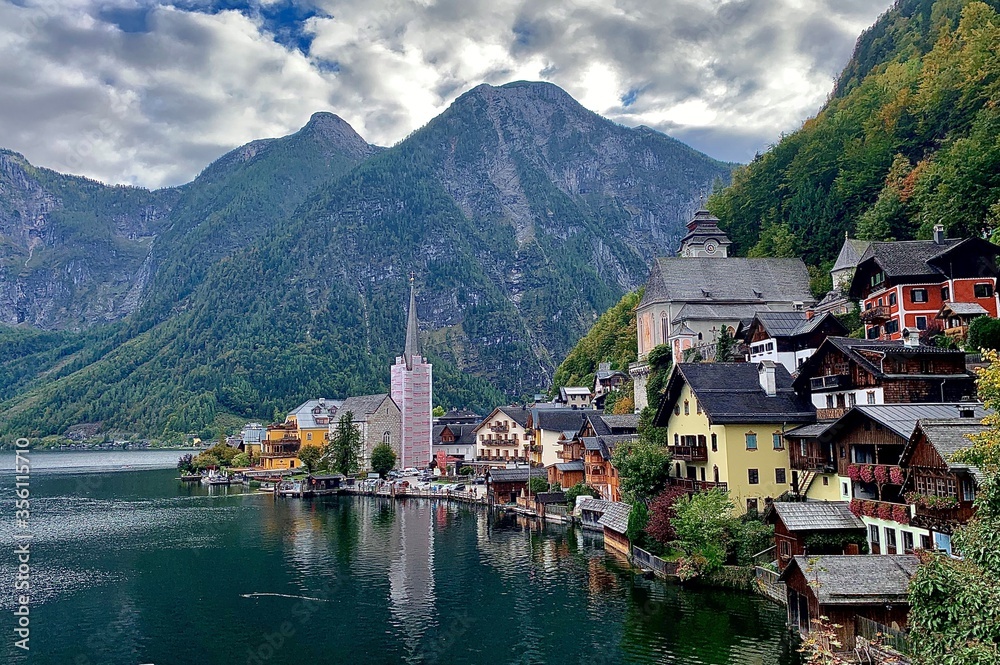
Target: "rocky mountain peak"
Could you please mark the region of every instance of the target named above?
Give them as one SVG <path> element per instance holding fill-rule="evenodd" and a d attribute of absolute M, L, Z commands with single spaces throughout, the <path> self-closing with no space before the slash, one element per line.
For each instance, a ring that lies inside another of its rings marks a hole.
<path fill-rule="evenodd" d="M 313 113 L 308 123 L 297 134 L 308 137 L 327 145 L 331 149 L 339 151 L 355 157 L 364 157 L 370 155 L 374 148 L 361 137 L 350 124 L 334 113 L 323 111 Z"/>

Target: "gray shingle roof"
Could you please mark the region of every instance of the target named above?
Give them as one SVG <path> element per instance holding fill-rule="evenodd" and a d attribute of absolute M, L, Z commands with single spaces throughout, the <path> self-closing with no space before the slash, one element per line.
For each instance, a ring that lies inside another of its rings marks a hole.
<path fill-rule="evenodd" d="M 484 426 L 494 415 L 494 413 L 501 413 L 509 418 L 520 426 L 525 427 L 531 414 L 530 410 L 523 407 L 513 406 L 503 406 L 497 408 L 488 416 L 475 426 L 477 429 Z"/>
<path fill-rule="evenodd" d="M 513 482 L 527 482 L 529 475 L 529 468 L 518 468 L 516 469 L 490 469 L 489 474 L 492 482 L 508 483 Z M 531 477 L 546 478 L 547 476 L 545 469 L 539 468 L 531 468 L 530 473 Z"/>
<path fill-rule="evenodd" d="M 953 462 L 952 458 L 958 451 L 968 449 L 972 444 L 969 436 L 979 434 L 988 428 L 982 424 L 981 418 L 956 418 L 952 419 L 921 419 L 902 454 L 901 463 L 908 464 L 918 441 L 918 432 L 922 432 L 927 441 L 947 464 L 949 469 L 955 471 L 966 471 L 978 480 L 982 480 L 982 474 L 979 469 L 971 465 Z"/>
<path fill-rule="evenodd" d="M 944 313 L 946 317 L 949 314 L 959 316 L 965 316 L 988 315 L 987 310 L 978 303 L 958 302 L 945 302 L 939 313 Z"/>
<path fill-rule="evenodd" d="M 690 303 L 682 306 L 670 322 L 675 325 L 680 325 L 683 321 L 698 320 L 741 320 L 750 319 L 762 312 L 770 311 L 770 307 L 765 303 L 750 304 L 708 303 Z"/>
<path fill-rule="evenodd" d="M 557 463 L 554 465 L 560 472 L 581 472 L 585 470 L 584 460 L 575 460 L 567 462 Z"/>
<path fill-rule="evenodd" d="M 353 415 L 355 421 L 362 421 L 366 419 L 365 417 L 376 412 L 389 396 L 385 393 L 352 397 L 347 398 L 340 407 L 338 411 L 338 416 L 350 411 Z"/>
<path fill-rule="evenodd" d="M 624 435 L 608 435 L 593 437 L 584 437 L 581 439 L 586 450 L 599 451 L 603 460 L 610 460 L 615 447 L 620 443 L 633 441 L 637 436 L 633 434 L 628 434 Z"/>
<path fill-rule="evenodd" d="M 836 422 L 827 420 L 809 424 L 784 432 L 785 437 L 808 438 L 816 438 L 822 434 Z"/>
<path fill-rule="evenodd" d="M 631 509 L 631 505 L 619 502 L 609 502 L 598 522 L 598 524 L 620 534 L 626 534 L 628 523 L 628 519 Z"/>
<path fill-rule="evenodd" d="M 637 431 L 639 420 L 639 414 L 606 414 L 600 417 L 605 424 L 609 427 L 612 433 L 628 433 Z M 629 430 L 629 432 L 622 431 Z"/>
<path fill-rule="evenodd" d="M 871 244 L 869 241 L 848 238 L 843 245 L 831 271 L 837 271 L 856 267 Z"/>
<path fill-rule="evenodd" d="M 753 303 L 762 302 L 813 302 L 809 287 L 808 271 L 802 259 L 780 258 L 695 258 L 658 258 L 654 263 L 640 306 L 652 303 L 671 301 L 703 302 L 716 301 L 720 303 L 738 301 Z"/>
<path fill-rule="evenodd" d="M 477 425 L 473 424 L 446 424 L 444 425 L 435 425 L 433 429 L 432 441 L 434 445 L 466 445 L 475 444 L 477 440 L 475 432 Z M 441 436 L 446 426 L 455 437 L 455 442 L 446 443 L 441 441 Z"/>
<path fill-rule="evenodd" d="M 574 430 L 579 431 L 587 415 L 594 412 L 584 409 L 558 408 L 559 409 L 541 408 L 532 410 L 534 427 L 542 430 L 562 432 L 568 430 Z"/>
<path fill-rule="evenodd" d="M 865 530 L 865 524 L 851 512 L 847 502 L 832 502 L 819 501 L 815 502 L 773 502 L 771 507 L 789 531 Z"/>
<path fill-rule="evenodd" d="M 601 499 L 597 499 L 590 497 L 585 500 L 581 500 L 580 507 L 581 512 L 586 511 L 603 514 L 614 502 Z"/>
<path fill-rule="evenodd" d="M 815 420 L 815 409 L 809 400 L 796 394 L 792 387 L 791 376 L 782 365 L 775 366 L 776 395 L 769 397 L 761 386 L 756 363 L 677 363 L 669 379 L 665 397 L 662 401 L 655 421 L 658 426 L 666 426 L 671 412 L 684 384 L 689 385 L 712 424 L 739 423 L 807 423 Z"/>
<path fill-rule="evenodd" d="M 821 556 L 796 556 L 778 579 L 786 582 L 795 570 L 801 570 L 821 605 L 839 604 L 854 605 L 883 604 L 907 604 L 909 583 L 919 564 L 917 557 L 912 555 L 825 555 Z"/>
<path fill-rule="evenodd" d="M 920 419 L 948 419 L 958 416 L 960 407 L 973 410 L 973 418 L 980 420 L 990 412 L 981 404 L 937 403 L 906 403 L 904 404 L 860 405 L 855 406 L 820 437 L 821 442 L 830 440 L 860 417 L 867 417 L 879 423 L 905 440 L 909 439 Z"/>
<path fill-rule="evenodd" d="M 812 356 L 801 367 L 795 381 L 796 385 L 804 388 L 821 365 L 826 354 L 838 350 L 850 360 L 856 363 L 865 371 L 878 378 L 898 375 L 888 375 L 883 372 L 880 366 L 865 356 L 863 352 L 869 352 L 887 355 L 909 357 L 916 356 L 927 357 L 936 356 L 944 358 L 953 357 L 964 357 L 964 352 L 923 345 L 909 347 L 901 340 L 869 340 L 832 336 L 826 339 Z M 950 374 L 946 376 L 962 376 L 959 374 Z"/>
<path fill-rule="evenodd" d="M 300 429 L 310 429 L 324 426 L 316 424 L 313 410 L 322 404 L 322 409 L 326 411 L 331 421 L 333 421 L 343 400 L 323 399 L 308 400 L 291 412 L 296 417 L 296 421 Z"/>
<path fill-rule="evenodd" d="M 828 319 L 833 322 L 842 330 L 841 335 L 849 332 L 834 316 L 828 313 L 808 318 L 806 312 L 792 311 L 794 312 L 759 312 L 756 317 L 763 329 L 773 338 L 788 337 L 793 337 L 810 333 L 823 324 Z"/>
<path fill-rule="evenodd" d="M 936 276 L 942 274 L 940 270 L 929 263 L 932 259 L 965 241 L 961 239 L 945 239 L 942 245 L 930 240 L 871 242 L 858 264 L 873 259 L 889 277 L 908 276 Z"/>

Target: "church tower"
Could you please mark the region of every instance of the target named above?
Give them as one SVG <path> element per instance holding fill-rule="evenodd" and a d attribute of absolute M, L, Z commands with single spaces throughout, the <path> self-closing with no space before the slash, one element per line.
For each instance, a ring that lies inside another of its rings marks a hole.
<path fill-rule="evenodd" d="M 687 224 L 688 232 L 681 242 L 679 257 L 707 257 L 728 258 L 728 246 L 732 243 L 718 225 L 720 220 L 712 215 L 709 211 L 703 209 L 696 212 L 694 218 Z"/>
<path fill-rule="evenodd" d="M 403 355 L 396 358 L 395 363 L 391 368 L 391 397 L 400 409 L 402 421 L 400 467 L 426 468 L 431 459 L 432 419 L 432 367 L 421 354 L 415 297 L 414 274 L 410 275 L 410 295 L 406 334 Z"/>

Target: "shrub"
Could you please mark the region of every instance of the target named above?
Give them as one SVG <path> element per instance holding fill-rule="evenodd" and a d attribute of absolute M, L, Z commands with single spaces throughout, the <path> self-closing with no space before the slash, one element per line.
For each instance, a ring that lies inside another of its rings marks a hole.
<path fill-rule="evenodd" d="M 586 495 L 594 498 L 599 499 L 601 496 L 599 491 L 592 487 L 583 483 L 579 483 L 566 490 L 565 494 L 566 494 L 567 503 L 571 509 L 575 507 L 577 497 Z"/>

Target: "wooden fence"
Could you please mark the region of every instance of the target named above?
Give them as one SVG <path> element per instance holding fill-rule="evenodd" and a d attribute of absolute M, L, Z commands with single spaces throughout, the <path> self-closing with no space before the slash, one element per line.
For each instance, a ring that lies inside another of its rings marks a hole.
<path fill-rule="evenodd" d="M 886 648 L 904 655 L 910 655 L 912 651 L 910 640 L 906 631 L 893 628 L 874 621 L 862 616 L 856 616 L 856 636 L 863 638 L 873 649 Z"/>
<path fill-rule="evenodd" d="M 669 578 L 676 577 L 678 567 L 678 563 L 666 561 L 638 547 L 632 547 L 632 564 L 643 569 L 652 571 L 657 576 L 663 578 Z"/>
<path fill-rule="evenodd" d="M 779 581 L 779 573 L 771 569 L 759 566 L 755 566 L 756 587 L 759 593 L 772 600 L 783 605 L 787 604 L 787 592 L 785 583 Z"/>

